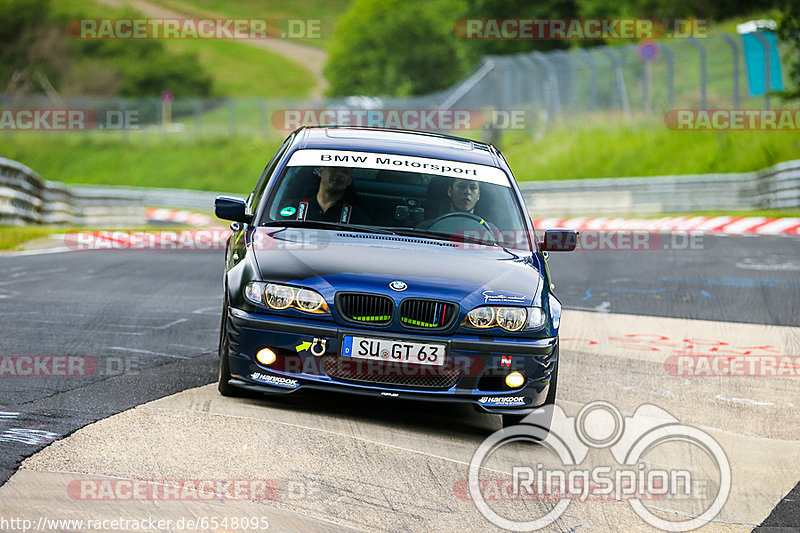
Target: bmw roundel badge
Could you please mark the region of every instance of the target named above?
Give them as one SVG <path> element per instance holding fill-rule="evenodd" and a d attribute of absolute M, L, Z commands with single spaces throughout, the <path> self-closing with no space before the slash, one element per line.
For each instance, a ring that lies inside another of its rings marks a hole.
<path fill-rule="evenodd" d="M 389 285 L 392 290 L 397 291 L 403 291 L 407 289 L 407 284 L 402 281 L 397 280 L 393 281 L 392 281 Z"/>

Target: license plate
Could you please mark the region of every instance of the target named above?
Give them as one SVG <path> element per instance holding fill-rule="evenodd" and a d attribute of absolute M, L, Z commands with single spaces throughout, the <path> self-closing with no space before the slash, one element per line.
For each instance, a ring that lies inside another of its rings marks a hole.
<path fill-rule="evenodd" d="M 355 358 L 439 366 L 444 364 L 445 350 L 445 344 L 435 344 L 406 342 L 398 340 L 345 336 L 342 345 L 342 356 Z"/>

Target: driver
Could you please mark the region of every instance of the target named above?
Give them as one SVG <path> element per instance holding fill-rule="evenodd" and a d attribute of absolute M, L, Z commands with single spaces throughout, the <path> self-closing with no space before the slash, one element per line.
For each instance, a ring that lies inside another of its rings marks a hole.
<path fill-rule="evenodd" d="M 462 212 L 473 213 L 475 206 L 480 198 L 480 183 L 474 180 L 458 179 L 448 186 L 447 193 L 450 199 L 450 208 L 449 212 Z"/>
<path fill-rule="evenodd" d="M 316 195 L 301 200 L 297 206 L 297 220 L 305 220 L 361 224 L 369 223 L 368 216 L 365 209 L 356 196 L 351 186 L 353 182 L 352 168 L 346 167 L 320 167 L 315 170 L 320 179 L 319 185 Z"/>
<path fill-rule="evenodd" d="M 475 207 L 480 198 L 480 182 L 475 180 L 463 179 L 454 179 L 447 189 L 447 194 L 450 200 L 448 210 L 431 219 L 423 220 L 417 227 L 420 229 L 428 229 L 436 219 L 449 213 L 465 213 L 474 214 Z"/>

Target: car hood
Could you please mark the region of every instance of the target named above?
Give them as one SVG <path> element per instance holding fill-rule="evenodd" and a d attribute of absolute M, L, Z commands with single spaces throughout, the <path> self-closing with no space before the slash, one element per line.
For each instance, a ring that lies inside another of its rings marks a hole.
<path fill-rule="evenodd" d="M 538 262 L 531 252 L 512 251 L 497 247 L 478 247 L 473 245 L 402 236 L 296 228 L 257 228 L 251 238 L 251 246 L 263 281 L 295 284 L 315 289 L 331 301 L 336 291 L 352 291 L 387 294 L 397 300 L 409 297 L 428 297 L 458 302 L 471 307 L 484 303 L 495 304 L 530 305 L 535 302 L 543 281 Z M 389 287 L 392 281 L 401 281 L 408 286 L 404 291 L 394 291 Z"/>

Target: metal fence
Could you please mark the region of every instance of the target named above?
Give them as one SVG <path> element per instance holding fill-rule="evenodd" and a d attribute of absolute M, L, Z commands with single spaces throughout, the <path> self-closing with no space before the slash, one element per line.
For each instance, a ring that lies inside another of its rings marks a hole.
<path fill-rule="evenodd" d="M 446 90 L 409 98 L 358 97 L 302 100 L 252 99 L 180 99 L 66 98 L 59 102 L 59 107 L 91 111 L 96 119 L 80 131 L 131 137 L 166 136 L 191 139 L 199 137 L 226 135 L 260 135 L 284 137 L 297 125 L 282 121 L 286 110 L 301 111 L 331 109 L 338 110 L 470 110 L 479 112 L 520 111 L 526 114 L 521 129 L 543 131 L 557 121 L 579 122 L 592 114 L 614 113 L 615 119 L 638 115 L 663 116 L 669 109 L 742 108 L 767 108 L 776 106 L 775 96 L 771 102 L 769 91 L 759 96 L 750 96 L 742 36 L 721 34 L 706 38 L 671 39 L 649 44 L 651 52 L 646 55 L 634 44 L 485 57 L 465 79 Z M 45 97 L 14 97 L 0 95 L 0 109 L 50 109 L 55 105 Z M 778 51 L 764 38 L 764 77 L 770 76 L 770 59 L 788 54 L 778 42 Z M 492 130 L 483 123 L 484 131 L 492 142 Z M 783 108 L 790 104 L 777 102 Z"/>
<path fill-rule="evenodd" d="M 531 215 L 536 218 L 611 215 L 657 215 L 663 213 L 688 213 L 712 210 L 800 209 L 800 159 L 781 163 L 758 172 L 672 176 L 522 182 L 520 188 Z M 168 207 L 207 212 L 212 211 L 214 199 L 220 192 L 173 189 L 112 186 L 77 186 L 69 188 L 57 183 L 43 181 L 26 166 L 0 157 L 0 224 L 17 224 L 39 222 L 54 224 L 80 224 L 110 227 L 128 224 L 140 225 L 145 223 L 144 207 Z"/>
<path fill-rule="evenodd" d="M 503 110 L 528 106 L 546 113 L 550 117 L 570 117 L 593 111 L 620 111 L 624 113 L 661 113 L 676 108 L 771 108 L 770 94 L 750 96 L 744 61 L 744 49 L 741 36 L 719 35 L 702 39 L 692 37 L 648 44 L 650 53 L 634 44 L 575 49 L 568 51 L 536 52 L 507 56 L 488 56 L 470 77 L 448 93 L 443 105 L 451 107 L 479 107 L 492 106 Z M 765 57 L 765 72 L 752 74 L 770 76 L 769 58 L 784 50 L 775 50 L 767 39 L 762 39 Z"/>
<path fill-rule="evenodd" d="M 98 190 L 70 188 L 60 183 L 43 180 L 39 175 L 23 164 L 4 158 L 0 158 L 0 225 L 21 225 L 34 223 L 53 224 L 92 225 L 103 227 L 130 226 L 142 225 L 146 223 L 143 194 L 128 190 Z"/>
<path fill-rule="evenodd" d="M 522 182 L 520 188 L 530 212 L 536 217 L 650 214 L 671 213 L 687 213 L 720 210 L 743 211 L 757 209 L 800 209 L 800 159 L 781 163 L 757 172 L 645 177 Z"/>

